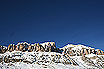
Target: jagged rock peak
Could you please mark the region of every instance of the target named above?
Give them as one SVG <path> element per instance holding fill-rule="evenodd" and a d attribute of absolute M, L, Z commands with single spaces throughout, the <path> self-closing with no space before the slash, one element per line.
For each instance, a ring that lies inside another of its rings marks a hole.
<path fill-rule="evenodd" d="M 67 53 L 71 56 L 75 56 L 75 55 L 79 56 L 91 54 L 102 55 L 104 55 L 104 52 L 102 50 L 93 48 L 80 44 L 76 45 L 77 44 L 68 44 L 62 48 L 57 48 L 55 42 L 46 42 L 38 43 L 30 44 L 26 42 L 20 42 L 15 45 L 16 44 L 10 44 L 8 47 L 4 46 L 0 46 L 0 53 L 4 53 L 8 51 L 12 52 L 12 51 L 16 50 L 14 51 L 19 51 L 26 52 L 24 51 L 33 52 L 31 51 L 36 52 L 34 51 L 39 52 L 37 51 L 44 52 L 57 52 L 65 54 Z"/>

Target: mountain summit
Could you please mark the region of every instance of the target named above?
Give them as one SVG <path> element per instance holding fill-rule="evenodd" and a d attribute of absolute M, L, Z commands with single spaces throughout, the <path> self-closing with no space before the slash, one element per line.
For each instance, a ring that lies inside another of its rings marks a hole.
<path fill-rule="evenodd" d="M 72 44 L 68 44 L 65 46 L 61 48 L 57 48 L 55 42 L 48 42 L 40 43 L 30 44 L 26 42 L 22 42 L 15 45 L 16 44 L 10 44 L 8 47 L 4 46 L 0 46 L 0 68 L 3 69 L 12 69 L 10 68 L 15 69 L 42 69 L 46 68 L 51 69 L 68 69 L 72 68 L 71 69 L 75 68 L 77 69 L 90 68 L 97 69 L 95 68 L 102 69 L 104 68 L 104 52 L 102 50 L 89 47 L 88 47 L 84 45 L 79 44 L 77 45 Z"/>

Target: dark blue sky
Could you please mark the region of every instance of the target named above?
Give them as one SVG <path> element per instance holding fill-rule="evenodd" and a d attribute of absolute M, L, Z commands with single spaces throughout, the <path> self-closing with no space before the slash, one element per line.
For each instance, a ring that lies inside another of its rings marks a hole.
<path fill-rule="evenodd" d="M 0 44 L 3 45 L 7 45 L 11 43 L 16 43 L 20 41 L 27 41 L 31 43 L 35 42 L 52 41 L 52 40 L 56 42 L 57 46 L 61 47 L 62 46 L 68 43 L 80 43 L 94 47 L 102 49 L 104 49 L 104 1 L 102 0 L 0 0 Z"/>

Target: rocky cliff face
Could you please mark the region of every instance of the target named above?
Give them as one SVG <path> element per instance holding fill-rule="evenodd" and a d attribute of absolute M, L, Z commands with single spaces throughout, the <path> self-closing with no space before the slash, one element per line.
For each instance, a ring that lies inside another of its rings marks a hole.
<path fill-rule="evenodd" d="M 55 42 L 47 42 L 39 44 L 40 43 L 30 44 L 29 44 L 26 42 L 22 43 L 18 43 L 17 45 L 11 44 L 7 47 L 3 46 L 0 47 L 0 53 L 4 53 L 8 51 L 11 52 L 15 50 L 15 51 L 19 51 L 26 52 L 24 51 L 33 52 L 40 52 L 38 51 L 43 52 L 59 52 L 60 50 L 61 49 L 57 48 L 56 49 Z M 5 47 L 5 48 L 4 49 L 4 47 Z M 3 51 L 4 50 L 6 51 Z"/>
<path fill-rule="evenodd" d="M 94 50 L 96 49 L 82 45 L 77 45 L 69 44 L 65 46 L 62 48 L 57 48 L 55 44 L 55 42 L 49 42 L 41 43 L 29 44 L 26 42 L 22 42 L 24 43 L 18 43 L 17 45 L 11 44 L 7 47 L 3 46 L 0 46 L 0 67 L 1 69 L 5 68 L 7 69 L 7 68 L 11 69 L 10 68 L 16 69 L 15 68 L 17 69 L 24 68 L 30 69 L 28 68 L 48 68 L 52 69 L 63 68 L 61 69 L 66 68 L 83 68 L 81 69 L 86 68 L 98 68 L 103 69 L 104 67 L 104 52 L 98 49 Z"/>

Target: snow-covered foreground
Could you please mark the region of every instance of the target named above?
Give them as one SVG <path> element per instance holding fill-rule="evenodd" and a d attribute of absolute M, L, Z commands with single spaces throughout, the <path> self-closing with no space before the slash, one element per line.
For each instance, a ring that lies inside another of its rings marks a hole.
<path fill-rule="evenodd" d="M 104 55 L 97 55 L 91 54 L 84 56 L 86 57 L 80 56 L 67 56 L 59 53 L 53 52 L 24 52 L 18 51 L 15 51 L 11 52 L 7 52 L 3 54 L 0 55 L 0 59 L 1 57 L 3 61 L 0 64 L 0 69 L 81 69 L 92 68 L 96 69 L 98 68 L 103 69 L 104 67 Z"/>
<path fill-rule="evenodd" d="M 42 65 L 36 64 L 27 64 L 22 62 L 18 62 L 17 63 L 13 63 L 11 64 L 13 65 L 7 64 L 0 65 L 0 69 L 83 69 L 83 67 L 76 66 L 70 65 L 65 65 L 60 63 L 56 64 L 58 63 L 48 64 L 40 64 Z"/>
<path fill-rule="evenodd" d="M 14 62 L 13 63 L 12 60 L 8 63 L 6 63 L 4 62 L 0 64 L 0 68 L 3 69 L 45 69 L 43 68 L 52 69 L 66 69 L 73 68 L 71 69 L 75 68 L 78 69 L 79 68 L 83 68 L 79 66 L 75 66 L 71 64 L 68 64 L 64 63 L 69 61 L 63 57 L 65 56 L 61 55 L 63 54 L 52 52 L 26 52 L 16 51 L 12 51 L 14 52 L 9 53 L 11 52 L 6 52 L 5 54 L 1 54 L 1 57 L 7 56 L 6 57 L 10 58 L 9 61 L 11 59 L 23 59 L 24 60 L 24 61 Z M 27 62 L 23 62 L 25 61 L 26 61 Z"/>

